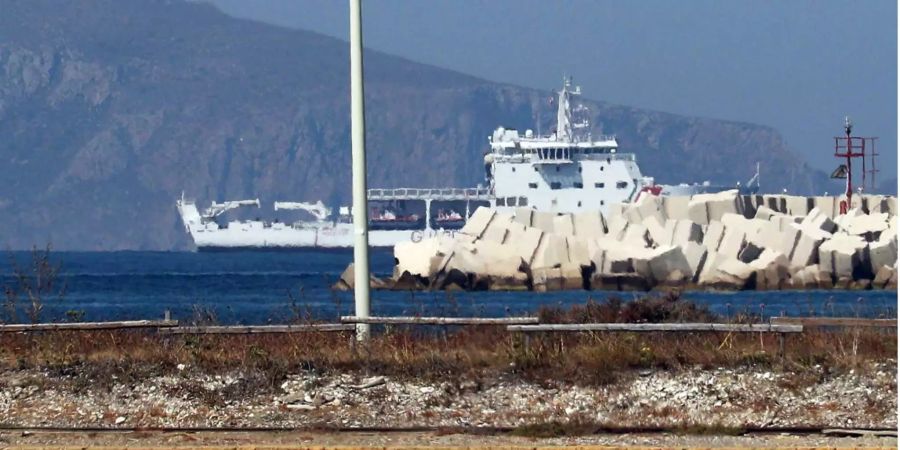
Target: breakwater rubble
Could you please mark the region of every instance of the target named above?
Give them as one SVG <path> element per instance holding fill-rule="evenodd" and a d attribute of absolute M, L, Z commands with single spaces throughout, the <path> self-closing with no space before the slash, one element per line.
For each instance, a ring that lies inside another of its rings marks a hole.
<path fill-rule="evenodd" d="M 394 251 L 396 266 L 390 279 L 372 279 L 372 287 L 388 289 L 489 290 L 523 290 L 546 291 L 573 289 L 610 290 L 645 290 L 662 288 L 739 290 L 826 289 L 897 289 L 897 197 L 857 195 L 845 215 L 839 212 L 841 196 L 804 197 L 784 195 L 739 195 L 736 190 L 689 197 L 662 197 L 643 195 L 637 202 L 611 205 L 606 216 L 598 211 L 569 214 L 547 213 L 521 207 L 509 213 L 483 207 L 476 210 L 461 230 L 421 241 L 396 244 Z M 348 268 L 334 287 L 344 289 L 352 287 L 352 267 Z"/>

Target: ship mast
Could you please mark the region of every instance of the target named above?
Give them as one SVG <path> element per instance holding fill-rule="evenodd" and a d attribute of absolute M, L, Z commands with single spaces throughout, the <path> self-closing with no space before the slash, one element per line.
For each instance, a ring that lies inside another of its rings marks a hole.
<path fill-rule="evenodd" d="M 354 282 L 355 316 L 368 318 L 370 309 L 369 261 L 368 250 L 368 211 L 366 179 L 365 130 L 364 101 L 362 26 L 361 0 L 350 0 L 350 32 L 351 124 L 353 223 L 354 231 Z M 356 324 L 357 340 L 368 340 L 370 328 L 369 324 Z"/>

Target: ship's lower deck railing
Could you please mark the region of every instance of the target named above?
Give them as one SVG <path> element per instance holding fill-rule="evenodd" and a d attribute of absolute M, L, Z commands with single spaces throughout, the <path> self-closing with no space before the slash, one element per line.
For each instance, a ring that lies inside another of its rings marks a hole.
<path fill-rule="evenodd" d="M 429 200 L 448 201 L 459 200 L 482 201 L 489 201 L 493 198 L 489 188 L 394 188 L 390 189 L 372 189 L 368 190 L 367 195 L 368 199 L 376 201 L 399 200 Z"/>

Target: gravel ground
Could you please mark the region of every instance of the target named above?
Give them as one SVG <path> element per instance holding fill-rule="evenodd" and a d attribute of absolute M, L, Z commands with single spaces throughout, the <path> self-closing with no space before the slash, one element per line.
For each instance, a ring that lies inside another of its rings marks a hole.
<path fill-rule="evenodd" d="M 0 375 L 0 422 L 6 425 L 42 427 L 294 427 L 317 426 L 344 427 L 518 427 L 532 423 L 587 423 L 632 427 L 649 426 L 678 427 L 688 425 L 732 427 L 773 427 L 800 426 L 854 428 L 897 428 L 896 361 L 885 361 L 855 372 L 829 376 L 824 370 L 808 370 L 800 374 L 747 368 L 702 370 L 636 372 L 622 376 L 618 382 L 603 386 L 577 386 L 556 379 L 537 383 L 510 378 L 429 382 L 350 374 L 296 373 L 276 386 L 261 384 L 259 377 L 236 373 L 211 376 L 181 365 L 175 373 L 138 380 L 117 381 L 108 386 L 68 375 L 32 370 L 7 371 Z"/>
<path fill-rule="evenodd" d="M 762 435 L 728 436 L 660 434 L 596 435 L 592 436 L 540 439 L 506 436 L 493 436 L 435 433 L 332 433 L 312 432 L 254 433 L 238 432 L 216 433 L 186 433 L 134 432 L 127 433 L 37 433 L 24 435 L 20 433 L 0 433 L 0 444 L 27 446 L 102 446 L 117 447 L 134 446 L 167 448 L 213 446 L 239 447 L 261 445 L 289 448 L 336 447 L 470 447 L 477 446 L 534 448 L 541 446 L 625 446 L 682 448 L 687 447 L 778 447 L 782 448 L 813 447 L 839 448 L 844 447 L 897 448 L 897 439 L 882 437 L 832 437 L 817 435 L 770 434 Z"/>

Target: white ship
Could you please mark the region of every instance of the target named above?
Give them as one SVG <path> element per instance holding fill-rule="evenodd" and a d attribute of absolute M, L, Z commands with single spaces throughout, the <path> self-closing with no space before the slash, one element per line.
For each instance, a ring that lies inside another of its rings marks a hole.
<path fill-rule="evenodd" d="M 452 234 L 463 225 L 476 206 L 487 205 L 503 210 L 525 207 L 545 211 L 564 213 L 599 210 L 605 213 L 610 204 L 635 201 L 640 195 L 685 195 L 739 188 L 746 192 L 758 188 L 758 173 L 744 186 L 713 186 L 709 184 L 656 185 L 653 178 L 641 175 L 634 153 L 620 153 L 616 137 L 611 135 L 591 136 L 587 108 L 580 104 L 570 106 L 581 91 L 578 87 L 573 88 L 570 79 L 566 79 L 557 99 L 557 127 L 552 134 L 541 136 L 528 129 L 523 133 L 511 129 L 497 128 L 489 139 L 490 149 L 483 157 L 488 187 L 464 188 L 406 188 L 369 190 L 369 244 L 374 247 L 389 247 L 401 241 L 416 241 L 441 233 Z M 304 217 L 294 221 L 222 220 L 227 212 L 242 208 L 260 208 L 259 199 L 213 203 L 201 213 L 195 202 L 181 197 L 177 206 L 186 230 L 191 236 L 198 250 L 340 248 L 353 246 L 350 208 L 342 205 L 336 212 L 322 203 L 274 202 L 274 211 L 301 213 Z"/>

